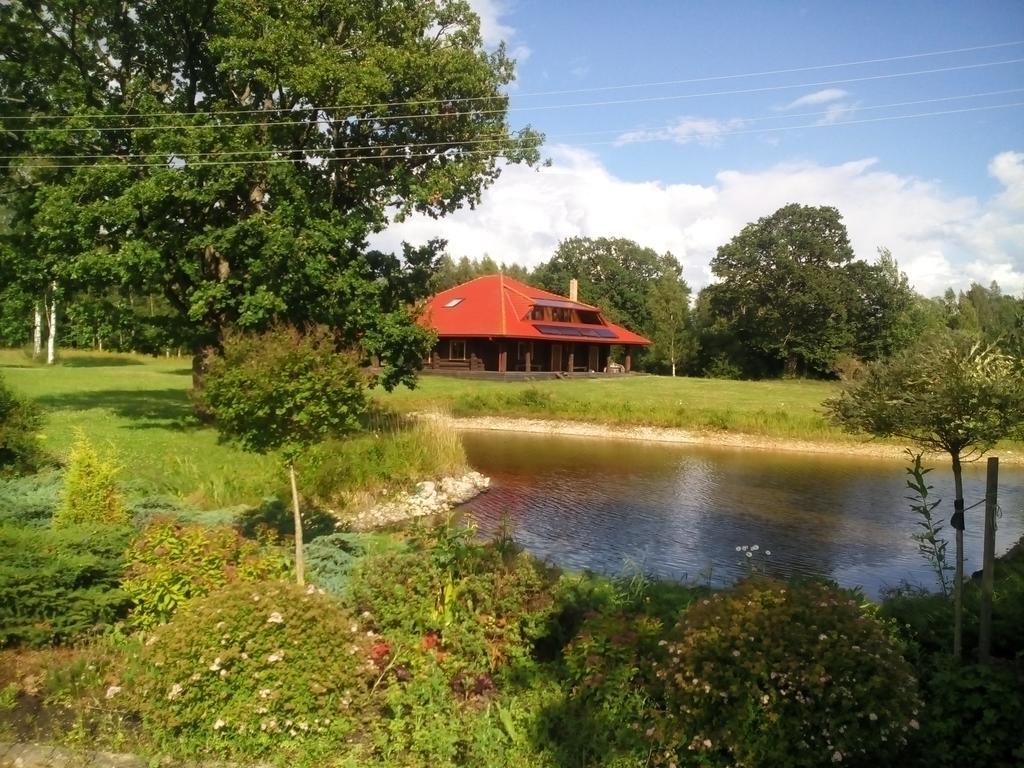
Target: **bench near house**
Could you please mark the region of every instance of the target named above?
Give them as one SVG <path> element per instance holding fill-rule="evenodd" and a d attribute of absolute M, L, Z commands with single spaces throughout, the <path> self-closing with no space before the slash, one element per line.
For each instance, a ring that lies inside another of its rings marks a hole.
<path fill-rule="evenodd" d="M 420 321 L 437 331 L 438 341 L 429 359 L 425 361 L 425 369 L 437 371 L 511 372 L 594 373 L 614 370 L 616 364 L 609 360 L 610 348 L 617 346 L 624 349 L 622 365 L 626 372 L 630 371 L 633 349 L 651 344 L 649 340 L 607 320 L 599 308 L 577 301 L 577 281 L 571 281 L 569 298 L 529 286 L 502 274 L 479 277 L 437 294 L 429 302 Z"/>

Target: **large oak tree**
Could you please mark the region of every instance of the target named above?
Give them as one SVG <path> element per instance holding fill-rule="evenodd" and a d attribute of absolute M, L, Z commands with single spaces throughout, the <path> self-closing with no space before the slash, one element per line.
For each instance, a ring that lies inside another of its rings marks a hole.
<path fill-rule="evenodd" d="M 474 202 L 500 171 L 500 162 L 535 161 L 539 137 L 530 130 L 510 131 L 503 88 L 513 79 L 513 64 L 502 47 L 489 53 L 482 45 L 477 17 L 463 0 L 322 0 L 163 0 L 157 3 L 140 0 L 15 0 L 0 5 L 0 104 L 4 112 L 0 180 L 5 205 L 13 212 L 9 243 L 23 263 L 27 291 L 57 285 L 62 292 L 115 284 L 138 293 L 157 292 L 168 300 L 194 353 L 216 344 L 231 325 L 256 330 L 275 322 L 326 322 L 365 354 L 382 358 L 386 385 L 409 377 L 430 339 L 412 320 L 409 302 L 421 296 L 441 243 L 406 251 L 401 258 L 365 252 L 367 237 L 395 218 L 415 211 L 438 217 Z"/>

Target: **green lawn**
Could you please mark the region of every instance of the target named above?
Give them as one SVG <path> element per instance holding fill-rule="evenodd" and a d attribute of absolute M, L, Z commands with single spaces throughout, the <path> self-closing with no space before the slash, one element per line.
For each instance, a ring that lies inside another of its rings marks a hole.
<path fill-rule="evenodd" d="M 798 380 L 755 382 L 676 377 L 639 376 L 538 381 L 530 383 L 480 382 L 426 375 L 414 391 L 403 387 L 390 394 L 379 394 L 381 401 L 399 410 L 446 409 L 456 416 L 517 416 L 585 421 L 619 425 L 644 425 L 708 431 L 728 431 L 762 436 L 815 440 L 848 441 L 857 439 L 828 424 L 820 403 L 836 391 L 836 383 Z"/>
<path fill-rule="evenodd" d="M 64 352 L 60 363 L 52 367 L 32 363 L 19 351 L 0 351 L 0 373 L 15 390 L 33 399 L 48 411 L 43 435 L 47 449 L 59 456 L 67 451 L 76 428 L 81 428 L 94 443 L 115 453 L 131 490 L 173 494 L 205 507 L 255 501 L 284 483 L 278 464 L 272 457 L 254 456 L 218 442 L 217 431 L 199 424 L 192 414 L 187 392 L 192 383 L 189 358 L 154 359 L 142 356 Z"/>
<path fill-rule="evenodd" d="M 117 456 L 127 492 L 138 495 L 169 494 L 203 509 L 256 503 L 269 494 L 288 499 L 287 483 L 279 457 L 248 454 L 233 446 L 219 442 L 217 432 L 194 418 L 188 394 L 192 382 L 189 358 L 169 359 L 117 354 L 64 352 L 58 365 L 50 367 L 29 361 L 20 350 L 0 350 L 0 374 L 16 391 L 38 402 L 48 413 L 43 434 L 46 448 L 57 457 L 65 456 L 78 428 L 95 444 Z M 447 431 L 426 425 L 411 426 L 396 418 L 375 418 L 369 429 L 340 443 L 326 444 L 304 470 L 300 463 L 300 487 L 336 509 L 348 491 L 373 492 L 422 479 L 465 471 L 465 457 L 460 442 Z"/>

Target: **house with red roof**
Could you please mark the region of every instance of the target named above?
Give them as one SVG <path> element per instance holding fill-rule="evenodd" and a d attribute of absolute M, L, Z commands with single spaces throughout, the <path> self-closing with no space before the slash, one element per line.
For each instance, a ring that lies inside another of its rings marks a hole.
<path fill-rule="evenodd" d="M 424 368 L 438 371 L 547 372 L 583 373 L 609 370 L 609 355 L 613 346 L 624 348 L 622 366 L 630 371 L 633 349 L 651 344 L 649 340 L 607 320 L 600 308 L 577 301 L 575 280 L 571 281 L 569 298 L 529 286 L 502 274 L 479 277 L 439 293 L 429 301 L 420 321 L 437 332 L 438 341 Z"/>

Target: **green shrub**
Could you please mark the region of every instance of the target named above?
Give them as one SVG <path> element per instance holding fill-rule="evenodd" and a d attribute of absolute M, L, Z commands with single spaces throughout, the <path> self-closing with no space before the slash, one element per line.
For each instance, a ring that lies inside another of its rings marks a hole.
<path fill-rule="evenodd" d="M 23 644 L 35 646 L 68 641 L 124 617 L 128 605 L 127 596 L 118 588 L 124 565 L 123 554 L 133 531 L 128 527 L 86 526 L 57 530 L 42 528 L 2 525 L 0 529 L 0 645 Z"/>
<path fill-rule="evenodd" d="M 359 558 L 365 554 L 363 536 L 355 533 L 334 533 L 316 538 L 306 546 L 306 562 L 310 581 L 333 595 L 342 596 L 347 594 L 351 573 Z"/>
<path fill-rule="evenodd" d="M 21 525 L 49 526 L 58 503 L 63 483 L 63 474 L 55 470 L 16 478 L 0 479 L 0 524 L 9 523 Z"/>
<path fill-rule="evenodd" d="M 911 636 L 927 654 L 952 653 L 953 601 L 940 595 L 914 590 L 900 590 L 888 595 L 882 605 L 883 615 L 908 628 Z M 992 619 L 992 655 L 1010 660 L 1024 656 L 1024 557 L 1002 557 L 995 562 Z M 977 578 L 965 583 L 963 643 L 966 658 L 975 658 L 979 636 L 979 621 L 981 602 L 981 583 Z"/>
<path fill-rule="evenodd" d="M 7 476 L 29 474 L 38 470 L 45 462 L 45 455 L 39 443 L 38 433 L 42 427 L 42 411 L 34 404 L 17 396 L 0 377 L 0 476 Z"/>
<path fill-rule="evenodd" d="M 654 682 L 654 662 L 660 656 L 658 642 L 664 631 L 658 619 L 637 612 L 611 610 L 590 615 L 584 622 L 577 635 L 565 650 L 566 685 L 564 705 L 557 714 L 560 752 L 588 766 L 613 756 L 646 758 L 649 751 L 649 740 L 645 733 L 650 718 L 651 696 Z M 636 765 L 645 764 L 638 759 Z"/>
<path fill-rule="evenodd" d="M 529 658 L 535 641 L 546 631 L 551 615 L 550 575 L 536 560 L 496 543 L 480 544 L 472 541 L 472 532 L 444 523 L 413 536 L 406 551 L 362 558 L 352 576 L 350 591 L 358 611 L 369 611 L 381 632 L 410 648 L 436 643 L 449 676 L 491 674 L 507 664 Z"/>
<path fill-rule="evenodd" d="M 120 469 L 112 460 L 101 455 L 82 432 L 78 432 L 70 453 L 62 498 L 53 517 L 53 527 L 64 527 L 82 524 L 99 524 L 120 525 L 127 524 L 129 520 L 128 512 L 116 485 L 116 479 Z"/>
<path fill-rule="evenodd" d="M 361 724 L 371 718 L 370 689 L 379 672 L 370 657 L 368 637 L 334 599 L 311 587 L 304 588 L 282 582 L 236 583 L 183 606 L 169 623 L 157 629 L 135 660 L 125 684 L 128 697 L 141 716 L 146 731 L 162 746 L 171 746 L 180 753 L 264 756 L 271 753 L 284 762 L 299 753 L 308 760 L 316 748 L 337 751 Z"/>
<path fill-rule="evenodd" d="M 1014 768 L 1024 765 L 1024 740 L 1021 736 L 1021 725 L 1024 721 L 1024 684 L 1012 669 L 961 664 L 947 656 L 937 656 L 921 678 L 926 705 L 922 714 L 920 731 L 908 749 L 905 764 L 925 768 L 951 768 L 964 765 L 977 765 L 989 768 Z"/>
<path fill-rule="evenodd" d="M 822 584 L 785 584 L 764 580 L 750 580 L 733 589 L 694 603 L 672 632 L 656 672 L 664 687 L 665 713 L 656 735 L 664 763 L 694 761 L 703 766 L 815 767 L 834 764 L 861 766 L 884 764 L 896 755 L 918 723 L 920 705 L 914 673 L 880 623 L 864 615 L 851 594 Z"/>
<path fill-rule="evenodd" d="M 147 629 L 168 621 L 182 603 L 205 595 L 235 581 L 253 582 L 277 576 L 285 572 L 281 559 L 264 552 L 258 543 L 245 539 L 234 529 L 228 526 L 183 525 L 175 521 L 165 520 L 151 523 L 133 543 L 128 553 L 128 565 L 122 585 L 132 604 L 130 623 L 136 628 Z"/>

